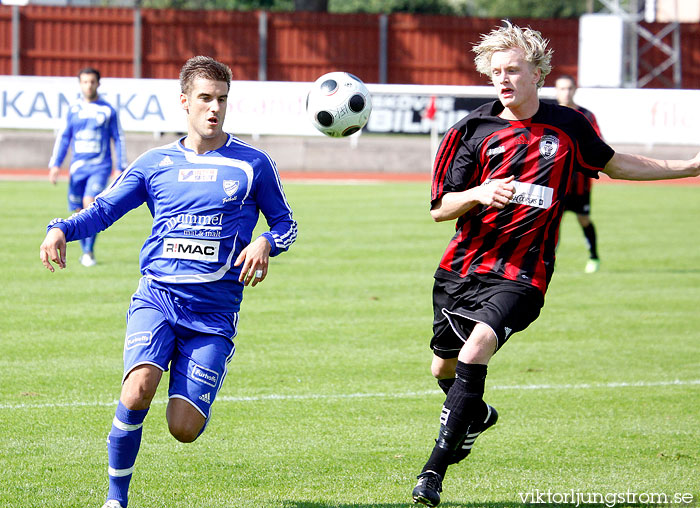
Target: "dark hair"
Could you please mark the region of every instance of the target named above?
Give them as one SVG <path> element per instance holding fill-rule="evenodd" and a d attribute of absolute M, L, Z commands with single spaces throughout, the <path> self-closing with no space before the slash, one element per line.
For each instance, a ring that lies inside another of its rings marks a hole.
<path fill-rule="evenodd" d="M 182 93 L 188 94 L 191 90 L 194 79 L 199 78 L 203 78 L 215 81 L 225 81 L 230 89 L 230 84 L 232 77 L 231 69 L 226 65 L 210 57 L 202 56 L 196 56 L 189 59 L 182 67 L 180 73 L 180 85 Z"/>
<path fill-rule="evenodd" d="M 100 80 L 100 71 L 99 71 L 93 67 L 84 67 L 78 71 L 78 79 L 84 74 L 93 74 L 98 77 L 97 78 L 98 83 Z"/>
<path fill-rule="evenodd" d="M 86 74 L 94 74 L 96 77 L 98 82 L 99 82 L 101 77 L 100 72 L 96 69 L 92 67 L 84 67 L 78 72 L 77 76 L 79 79 L 81 75 Z"/>
<path fill-rule="evenodd" d="M 577 83 L 575 78 L 571 75 L 567 74 L 562 74 L 556 78 L 555 82 L 560 79 L 565 79 L 569 80 L 573 83 L 574 87 L 577 87 Z"/>

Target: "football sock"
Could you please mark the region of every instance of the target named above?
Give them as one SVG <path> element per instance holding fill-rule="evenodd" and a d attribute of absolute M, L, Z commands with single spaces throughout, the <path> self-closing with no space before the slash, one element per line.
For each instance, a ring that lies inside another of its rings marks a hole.
<path fill-rule="evenodd" d="M 436 472 L 443 478 L 452 458 L 454 450 L 459 446 L 471 423 L 476 419 L 485 417 L 486 406 L 483 402 L 483 397 L 487 366 L 480 364 L 466 364 L 462 362 L 458 362 L 456 370 L 457 376 L 452 386 L 449 390 L 441 413 L 439 435 L 430 457 L 424 467 L 422 472 L 431 471 Z"/>
<path fill-rule="evenodd" d="M 447 395 L 450 389 L 454 383 L 455 382 L 455 378 L 450 378 L 448 379 L 438 379 L 437 382 L 439 386 L 443 391 L 446 395 Z"/>
<path fill-rule="evenodd" d="M 129 410 L 120 401 L 117 408 L 110 433 L 107 440 L 108 446 L 108 460 L 109 490 L 107 499 L 116 499 L 125 508 L 128 503 L 128 490 L 133 471 L 135 461 L 139 450 L 142 433 L 142 425 L 148 410 Z"/>
<path fill-rule="evenodd" d="M 94 246 L 96 239 L 96 235 L 90 237 L 88 237 L 82 240 L 81 246 L 83 247 L 83 251 L 85 252 L 92 253 L 94 248 Z"/>
<path fill-rule="evenodd" d="M 583 232 L 589 247 L 590 257 L 592 259 L 598 259 L 596 233 L 594 225 L 592 223 L 587 226 L 583 228 Z"/>

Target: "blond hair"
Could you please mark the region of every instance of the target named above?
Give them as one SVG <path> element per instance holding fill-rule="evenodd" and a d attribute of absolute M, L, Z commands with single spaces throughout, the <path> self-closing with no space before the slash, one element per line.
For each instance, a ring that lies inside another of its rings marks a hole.
<path fill-rule="evenodd" d="M 551 60 L 553 50 L 547 48 L 549 41 L 542 37 L 541 33 L 528 27 L 524 29 L 512 24 L 507 20 L 503 20 L 505 25 L 486 34 L 482 34 L 480 43 L 474 46 L 473 50 L 476 54 L 475 63 L 477 71 L 487 76 L 491 76 L 491 59 L 494 52 L 504 51 L 515 48 L 521 48 L 525 54 L 525 60 L 541 71 L 541 77 L 537 84 L 538 88 L 542 87 L 546 76 L 552 71 Z"/>

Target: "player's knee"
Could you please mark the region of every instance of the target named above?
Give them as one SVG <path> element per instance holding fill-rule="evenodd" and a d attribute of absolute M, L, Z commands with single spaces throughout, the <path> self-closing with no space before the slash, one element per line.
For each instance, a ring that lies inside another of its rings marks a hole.
<path fill-rule="evenodd" d="M 454 378 L 455 374 L 456 363 L 456 359 L 445 360 L 436 356 L 431 364 L 431 373 L 435 378 L 440 379 L 445 379 Z"/>
<path fill-rule="evenodd" d="M 185 422 L 177 421 L 168 421 L 169 431 L 174 438 L 183 443 L 190 443 L 195 441 L 199 436 L 203 426 Z"/>

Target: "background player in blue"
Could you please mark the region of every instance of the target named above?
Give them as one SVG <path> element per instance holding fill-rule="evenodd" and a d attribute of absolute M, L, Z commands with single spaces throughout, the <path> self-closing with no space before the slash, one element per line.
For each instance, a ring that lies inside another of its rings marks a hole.
<path fill-rule="evenodd" d="M 70 169 L 68 196 L 69 210 L 76 212 L 87 207 L 94 201 L 96 196 L 105 189 L 113 167 L 110 142 L 114 140 L 117 173 L 121 173 L 126 167 L 126 154 L 124 138 L 116 110 L 96 93 L 100 82 L 100 71 L 90 67 L 79 70 L 78 77 L 83 99 L 69 108 L 65 124 L 57 137 L 49 164 L 49 179 L 52 184 L 56 184 L 60 169 L 70 147 L 72 154 Z M 95 235 L 80 240 L 83 253 L 79 261 L 85 266 L 95 265 L 94 249 Z"/>
<path fill-rule="evenodd" d="M 582 173 L 576 173 L 571 183 L 570 189 L 563 201 L 565 210 L 574 212 L 583 231 L 589 250 L 589 258 L 584 269 L 585 273 L 596 273 L 600 267 L 600 260 L 597 248 L 597 237 L 595 227 L 590 217 L 591 207 L 591 200 L 592 178 Z M 560 75 L 555 82 L 555 92 L 558 105 L 569 107 L 583 114 L 589 121 L 598 135 L 602 138 L 601 131 L 594 114 L 589 110 L 575 103 L 574 99 L 577 88 L 575 79 L 569 75 Z"/>
<path fill-rule="evenodd" d="M 238 314 L 244 285 L 256 285 L 267 277 L 269 258 L 287 250 L 296 238 L 296 226 L 274 163 L 267 154 L 222 131 L 232 73 L 227 66 L 208 57 L 198 56 L 187 61 L 180 72 L 181 104 L 187 114 L 188 134 L 172 144 L 150 150 L 137 159 L 88 208 L 65 220 L 53 219 L 39 253 L 43 264 L 53 273 L 52 261 L 62 268 L 66 267 L 66 241 L 87 237 L 106 228 L 130 210 L 145 202 L 153 215 L 152 231 L 140 251 L 140 266 L 143 276 L 129 306 L 124 349 L 124 372 L 121 395 L 108 439 L 109 487 L 105 508 L 127 508 L 128 489 L 141 439 L 142 425 L 163 372 L 170 369 L 167 421 L 171 434 L 181 442 L 193 442 L 203 431 L 210 418 L 210 409 L 227 373 L 227 365 L 235 351 L 233 340 L 237 332 Z M 270 230 L 251 240 L 260 210 L 265 217 Z"/>
<path fill-rule="evenodd" d="M 556 246 L 563 209 L 562 198 L 566 195 L 574 172 L 582 172 L 594 177 L 601 171 L 616 179 L 651 180 L 688 177 L 700 175 L 700 152 L 691 160 L 658 160 L 632 154 L 617 153 L 600 138 L 585 117 L 569 108 L 539 101 L 538 92 L 551 68 L 551 51 L 539 32 L 507 23 L 485 35 L 474 49 L 476 69 L 489 77 L 499 100 L 481 106 L 448 129 L 436 155 L 431 193 L 430 213 L 435 222 L 457 220 L 455 234 L 448 245 L 434 276 L 433 297 L 434 312 L 431 371 L 446 396 L 440 415 L 438 437 L 412 491 L 413 501 L 437 507 L 447 467 L 467 458 L 478 435 L 495 424 L 499 413 L 483 400 L 488 362 L 513 334 L 526 328 L 538 317 L 554 268 Z"/>

